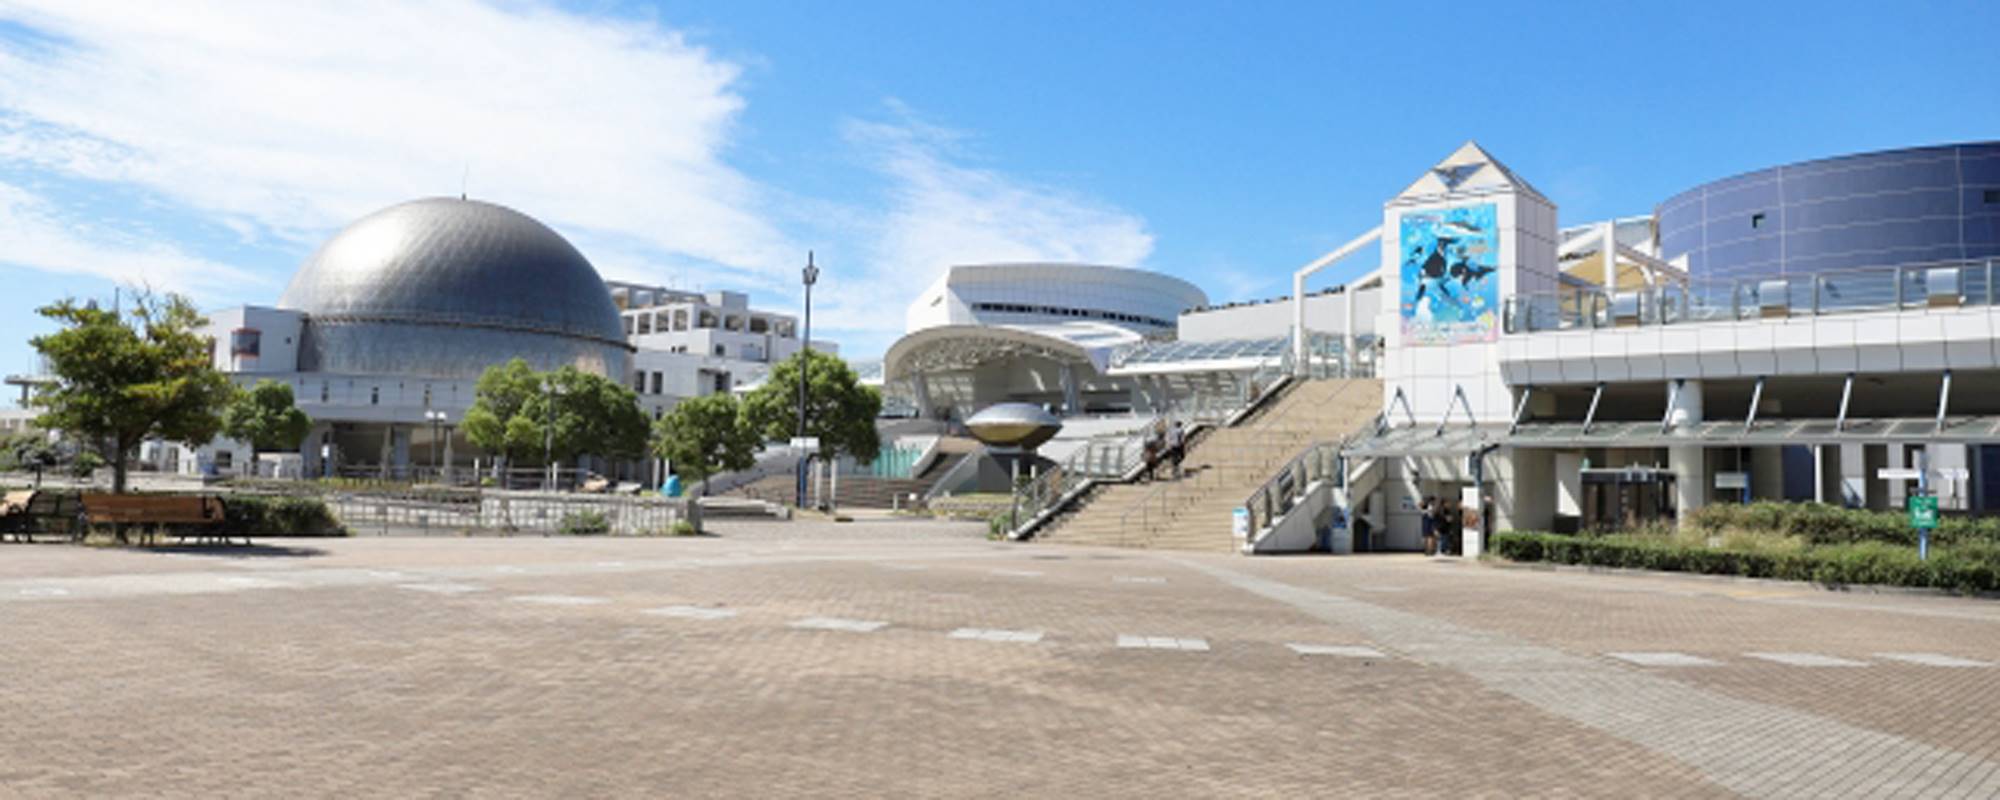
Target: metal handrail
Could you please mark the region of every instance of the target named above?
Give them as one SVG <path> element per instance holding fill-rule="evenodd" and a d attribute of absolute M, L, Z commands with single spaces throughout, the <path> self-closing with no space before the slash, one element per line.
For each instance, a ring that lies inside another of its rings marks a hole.
<path fill-rule="evenodd" d="M 2000 289 L 1995 283 L 2000 259 L 1939 261 L 1884 267 L 1866 267 L 1802 274 L 1688 281 L 1623 292 L 1608 291 L 1601 287 L 1576 287 L 1555 292 L 1515 295 L 1503 304 L 1503 324 L 1508 334 L 1618 326 L 1628 319 L 1612 312 L 1630 298 L 1630 323 L 1643 326 L 1906 310 L 1940 305 L 1993 305 L 2000 302 Z M 1932 287 L 1933 280 L 1947 280 L 1949 285 Z"/>
<path fill-rule="evenodd" d="M 1267 437 L 1286 437 L 1284 422 L 1294 410 L 1313 404 L 1300 402 L 1289 405 L 1276 412 L 1276 416 L 1256 421 L 1258 428 L 1248 431 L 1253 441 L 1226 445 L 1221 451 L 1222 457 L 1209 461 L 1208 466 L 1180 480 L 1160 483 L 1121 515 L 1120 528 L 1121 545 L 1134 530 L 1132 515 L 1139 514 L 1139 529 L 1151 530 L 1156 521 L 1162 523 L 1172 520 L 1191 497 L 1228 477 L 1244 472 L 1267 474 L 1280 459 L 1263 455 L 1270 452 Z M 1326 400 L 1331 402 L 1355 384 L 1339 384 Z M 1237 420 L 1230 428 L 1239 431 L 1246 419 Z M 1190 436 L 1189 447 L 1196 443 Z M 1213 436 L 1219 430 L 1207 432 Z"/>

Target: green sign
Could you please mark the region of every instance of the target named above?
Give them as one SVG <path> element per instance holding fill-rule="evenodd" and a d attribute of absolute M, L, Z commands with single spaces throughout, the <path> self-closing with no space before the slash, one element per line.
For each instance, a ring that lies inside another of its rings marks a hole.
<path fill-rule="evenodd" d="M 1931 529 L 1936 527 L 1938 518 L 1938 502 L 1936 496 L 1918 495 L 1913 495 L 1908 498 L 1908 511 L 1911 528 L 1922 529 Z"/>

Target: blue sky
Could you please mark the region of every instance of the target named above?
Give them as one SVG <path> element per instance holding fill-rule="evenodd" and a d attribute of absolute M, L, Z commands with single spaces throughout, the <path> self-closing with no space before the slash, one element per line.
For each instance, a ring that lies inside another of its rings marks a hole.
<path fill-rule="evenodd" d="M 0 0 L 0 286 L 0 372 L 29 369 L 36 305 L 61 296 L 104 296 L 130 282 L 192 293 L 203 306 L 272 302 L 313 245 L 358 215 L 415 196 L 459 192 L 521 208 L 567 234 L 608 277 L 750 291 L 761 305 L 797 307 L 796 270 L 811 247 L 825 269 L 815 302 L 816 329 L 859 357 L 879 354 L 901 329 L 904 305 L 947 264 L 1035 257 L 1117 263 L 1179 274 L 1221 300 L 1279 295 L 1291 269 L 1376 224 L 1381 202 L 1466 139 L 1475 139 L 1554 199 L 1566 224 L 1650 212 L 1656 202 L 1691 184 L 1776 163 L 1887 147 L 2000 138 L 2000 85 L 1990 33 L 2000 29 L 2000 3 L 1341 4 L 1114 2 L 499 2 L 420 0 L 302 4 L 193 2 L 97 10 L 74 3 Z M 1366 268 L 1357 258 L 1328 281 Z"/>

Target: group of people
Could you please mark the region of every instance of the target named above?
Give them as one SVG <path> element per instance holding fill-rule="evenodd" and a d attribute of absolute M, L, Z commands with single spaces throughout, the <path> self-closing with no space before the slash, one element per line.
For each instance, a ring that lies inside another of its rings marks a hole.
<path fill-rule="evenodd" d="M 1163 465 L 1171 465 L 1172 478 L 1178 481 L 1182 476 L 1182 467 L 1186 446 L 1186 433 L 1182 422 L 1177 420 L 1169 424 L 1164 420 L 1157 420 L 1148 428 L 1143 441 L 1145 470 L 1142 475 L 1143 480 L 1150 481 L 1156 478 Z"/>
<path fill-rule="evenodd" d="M 1467 530 L 1482 534 L 1482 510 L 1475 506 L 1466 506 L 1457 501 L 1427 495 L 1417 507 L 1421 515 L 1424 552 L 1428 555 L 1457 555 L 1463 553 L 1464 534 Z"/>

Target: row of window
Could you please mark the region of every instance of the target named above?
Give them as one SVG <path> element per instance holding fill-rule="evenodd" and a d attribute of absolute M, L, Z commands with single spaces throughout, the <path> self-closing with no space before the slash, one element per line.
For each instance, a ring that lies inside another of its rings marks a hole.
<path fill-rule="evenodd" d="M 759 316 L 719 315 L 709 310 L 703 310 L 692 317 L 693 329 L 718 329 L 734 332 L 747 332 L 753 334 L 774 333 L 781 338 L 794 338 L 794 327 L 789 320 L 781 320 L 774 326 L 769 318 Z M 671 311 L 652 311 L 628 312 L 624 317 L 625 332 L 630 335 L 686 331 L 690 329 L 690 313 L 685 308 Z"/>
<path fill-rule="evenodd" d="M 1004 313 L 1036 314 L 1098 319 L 1163 327 L 1173 327 L 1175 323 L 1171 321 L 1149 316 L 1099 309 L 1090 309 L 1054 306 L 988 302 L 977 302 L 973 304 L 974 311 Z"/>

